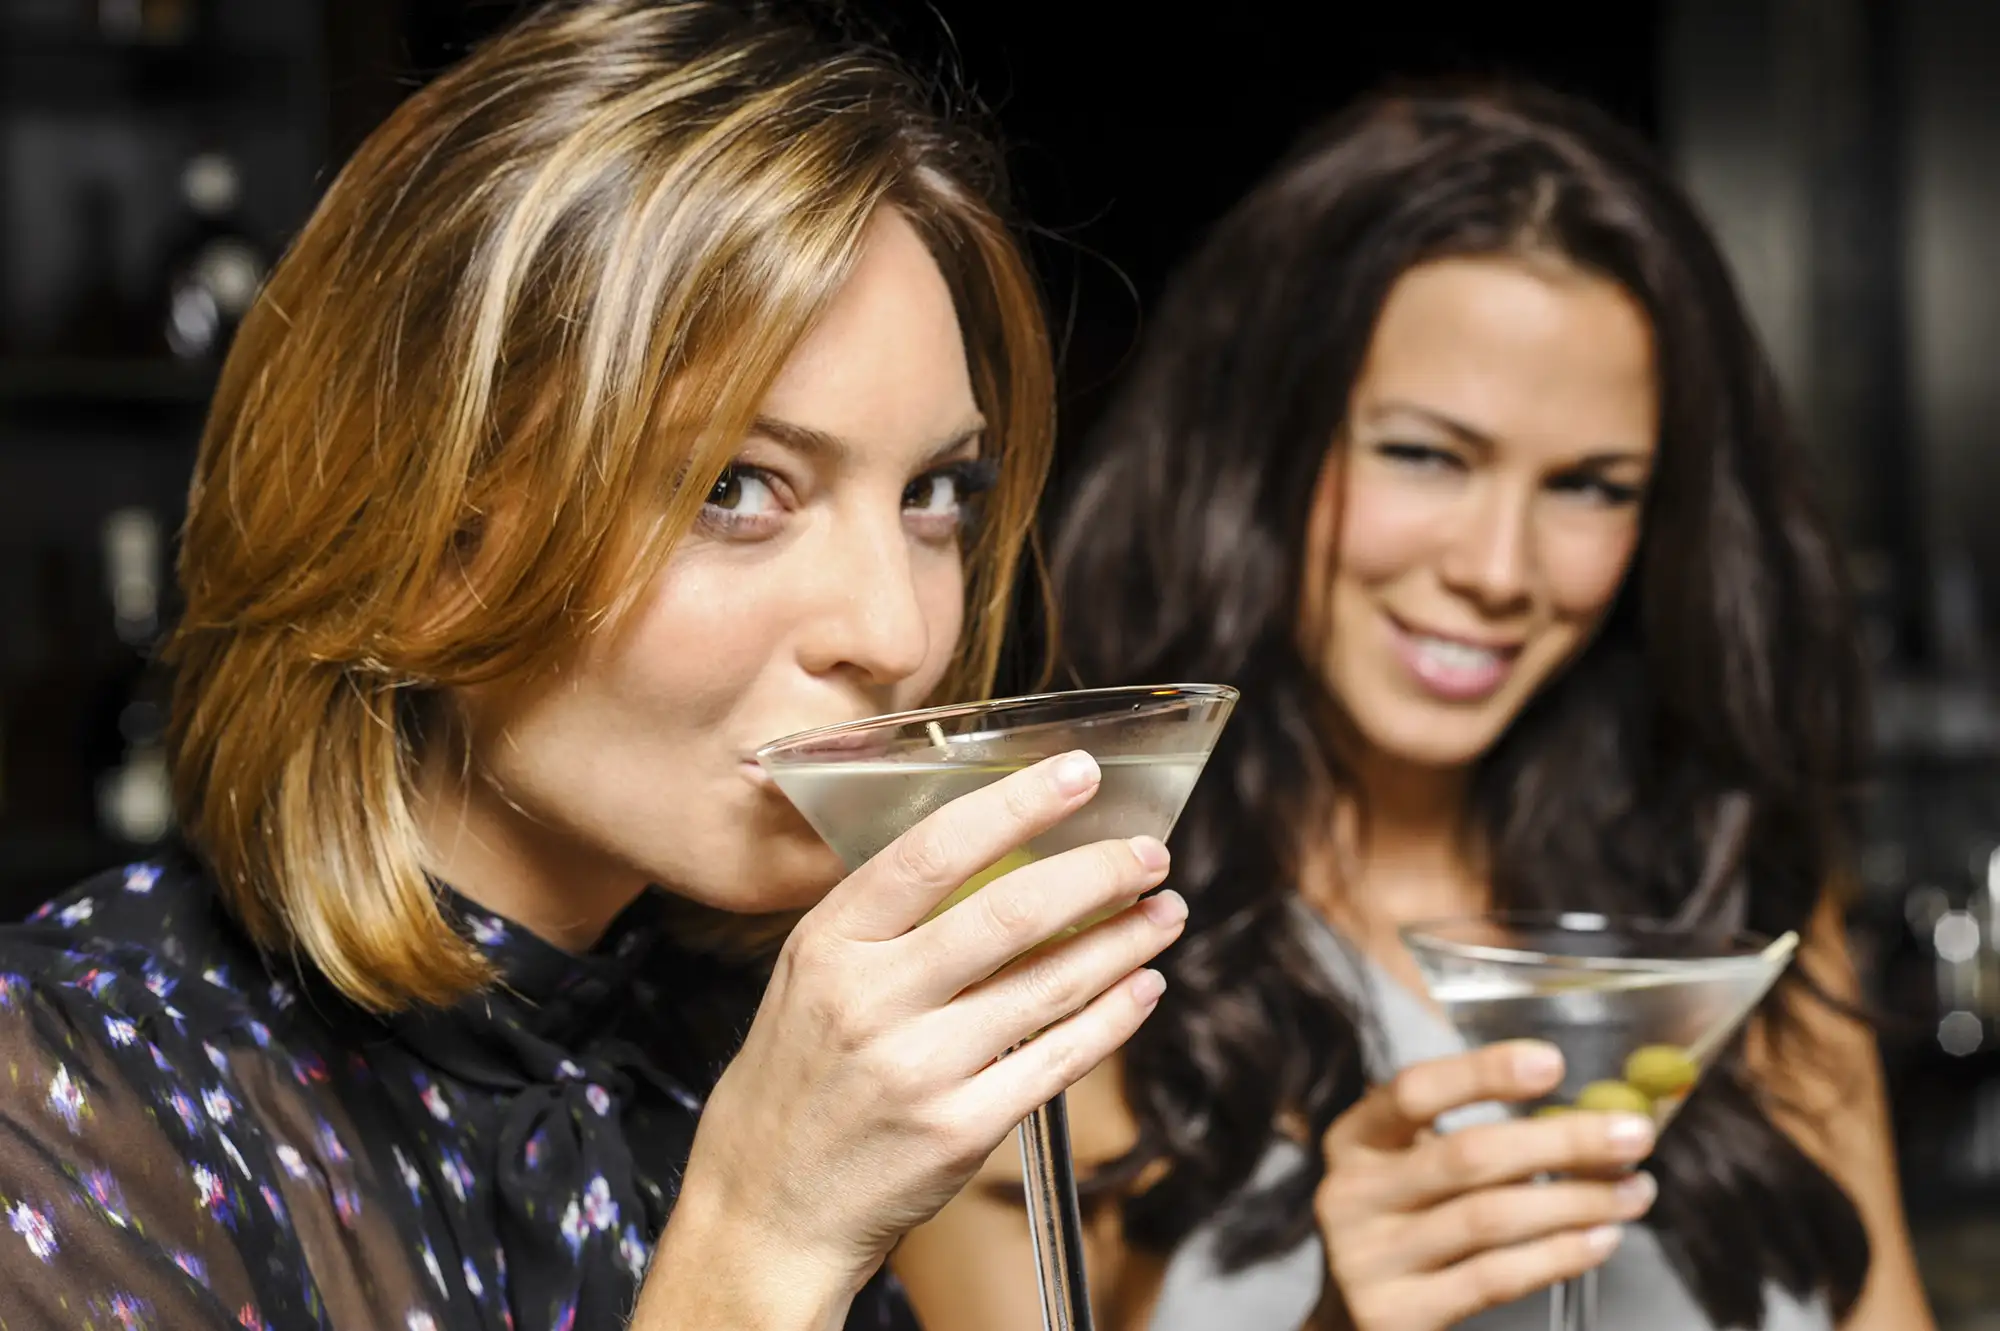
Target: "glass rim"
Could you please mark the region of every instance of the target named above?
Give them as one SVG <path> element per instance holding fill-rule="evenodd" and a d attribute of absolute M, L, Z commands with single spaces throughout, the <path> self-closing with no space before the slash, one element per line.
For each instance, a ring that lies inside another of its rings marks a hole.
<path fill-rule="evenodd" d="M 1508 964 L 1546 966 L 1555 962 L 1568 969 L 1619 972 L 1655 972 L 1664 964 L 1702 967 L 1759 961 L 1777 939 L 1754 930 L 1732 930 L 1719 941 L 1730 950 L 1692 957 L 1652 956 L 1600 956 L 1561 954 L 1527 948 L 1464 941 L 1444 935 L 1444 930 L 1476 924 L 1494 925 L 1504 929 L 1541 929 L 1571 935 L 1633 938 L 1684 937 L 1701 933 L 1701 925 L 1680 926 L 1662 917 L 1608 915 L 1601 912 L 1581 910 L 1504 910 L 1425 919 L 1400 926 L 1398 932 L 1406 947 L 1464 959 Z"/>
<path fill-rule="evenodd" d="M 770 757 L 782 762 L 789 751 L 850 734 L 893 729 L 990 712 L 1093 701 L 1107 702 L 1118 697 L 1158 699 L 1163 710 L 1174 704 L 1187 702 L 1236 703 L 1241 691 L 1230 685 L 1202 683 L 1176 683 L 1172 684 L 1118 686 L 1048 692 L 934 706 L 831 724 L 780 737 L 758 748 L 753 755 L 760 763 Z"/>

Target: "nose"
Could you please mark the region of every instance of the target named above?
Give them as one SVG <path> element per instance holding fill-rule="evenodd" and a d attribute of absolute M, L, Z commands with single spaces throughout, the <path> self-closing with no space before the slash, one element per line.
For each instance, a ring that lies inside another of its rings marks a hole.
<path fill-rule="evenodd" d="M 1530 596 L 1535 568 L 1532 509 L 1534 496 L 1526 489 L 1496 482 L 1476 489 L 1447 542 L 1439 573 L 1448 589 L 1475 602 L 1484 613 L 1497 615 L 1519 610 Z"/>
<path fill-rule="evenodd" d="M 815 561 L 818 571 L 801 589 L 809 600 L 809 627 L 801 646 L 802 665 L 816 675 L 851 673 L 867 686 L 889 687 L 920 671 L 930 653 L 930 628 L 918 590 L 909 542 L 901 524 L 857 520 L 836 525 L 821 544 Z"/>

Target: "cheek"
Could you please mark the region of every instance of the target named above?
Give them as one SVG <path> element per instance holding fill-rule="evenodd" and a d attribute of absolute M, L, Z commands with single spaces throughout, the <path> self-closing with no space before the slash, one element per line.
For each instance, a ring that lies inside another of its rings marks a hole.
<path fill-rule="evenodd" d="M 605 678 L 621 694 L 658 715 L 675 713 L 697 723 L 721 716 L 761 673 L 774 650 L 782 617 L 770 603 L 774 594 L 764 579 L 738 571 L 694 566 L 666 572 L 615 647 L 596 663 Z"/>
<path fill-rule="evenodd" d="M 1543 555 L 1543 566 L 1553 608 L 1561 618 L 1593 622 L 1607 611 L 1628 572 L 1637 542 L 1637 522 L 1556 532 L 1546 544 Z"/>
<path fill-rule="evenodd" d="M 1435 552 L 1441 532 L 1449 529 L 1450 510 L 1439 496 L 1384 475 L 1364 463 L 1351 467 L 1336 556 L 1337 575 L 1370 584 L 1389 580 L 1427 562 Z"/>
<path fill-rule="evenodd" d="M 763 631 L 771 617 L 754 613 L 755 591 L 744 580 L 691 571 L 664 574 L 615 633 L 600 631 L 559 675 L 482 728 L 482 761 L 523 803 L 595 803 L 607 811 L 662 782 L 661 772 L 689 770 L 697 744 L 719 739 L 753 687 L 772 648 Z M 605 783 L 631 791 L 614 797 Z"/>
<path fill-rule="evenodd" d="M 965 605 L 966 581 L 962 557 L 955 551 L 941 551 L 934 555 L 925 551 L 916 555 L 912 571 L 916 600 L 926 627 L 928 645 L 925 666 L 899 690 L 899 707 L 906 701 L 913 707 L 930 698 L 943 679 L 955 655 L 966 623 Z"/>

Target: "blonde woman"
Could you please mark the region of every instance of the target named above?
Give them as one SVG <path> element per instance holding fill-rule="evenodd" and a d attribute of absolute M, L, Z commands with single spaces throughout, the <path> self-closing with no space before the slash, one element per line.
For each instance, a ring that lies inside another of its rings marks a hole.
<path fill-rule="evenodd" d="M 1050 364 L 1032 284 L 988 197 L 984 158 L 882 59 L 719 4 L 607 0 L 539 9 L 405 104 L 338 177 L 248 319 L 226 365 L 199 460 L 180 567 L 188 609 L 173 641 L 175 778 L 187 852 L 92 880 L 1 938 L 0 1325 L 306 1328 L 806 1328 L 913 1325 L 881 1263 L 899 1236 L 937 1211 L 1029 1108 L 1096 1065 L 1145 1019 L 1162 984 L 1143 964 L 1178 933 L 1185 908 L 1169 893 L 1132 906 L 1167 870 L 1157 842 L 1102 843 L 1003 877 L 972 907 L 922 922 L 951 888 L 1091 797 L 1097 774 L 1087 757 L 1059 758 L 959 802 L 849 877 L 748 759 L 779 734 L 983 690 L 1050 441 Z M 1018 966 L 1009 960 L 1094 912 L 1126 905 L 1111 921 Z M 995 1056 L 1054 1022 L 1024 1053 Z"/>

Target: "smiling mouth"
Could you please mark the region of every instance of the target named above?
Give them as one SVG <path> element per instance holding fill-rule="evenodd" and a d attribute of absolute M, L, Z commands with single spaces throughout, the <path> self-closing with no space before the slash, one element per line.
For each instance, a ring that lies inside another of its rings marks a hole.
<path fill-rule="evenodd" d="M 1426 691 L 1447 701 L 1474 702 L 1490 696 L 1506 682 L 1521 651 L 1522 643 L 1481 642 L 1419 630 L 1390 615 L 1388 619 L 1397 654 L 1408 671 Z"/>

